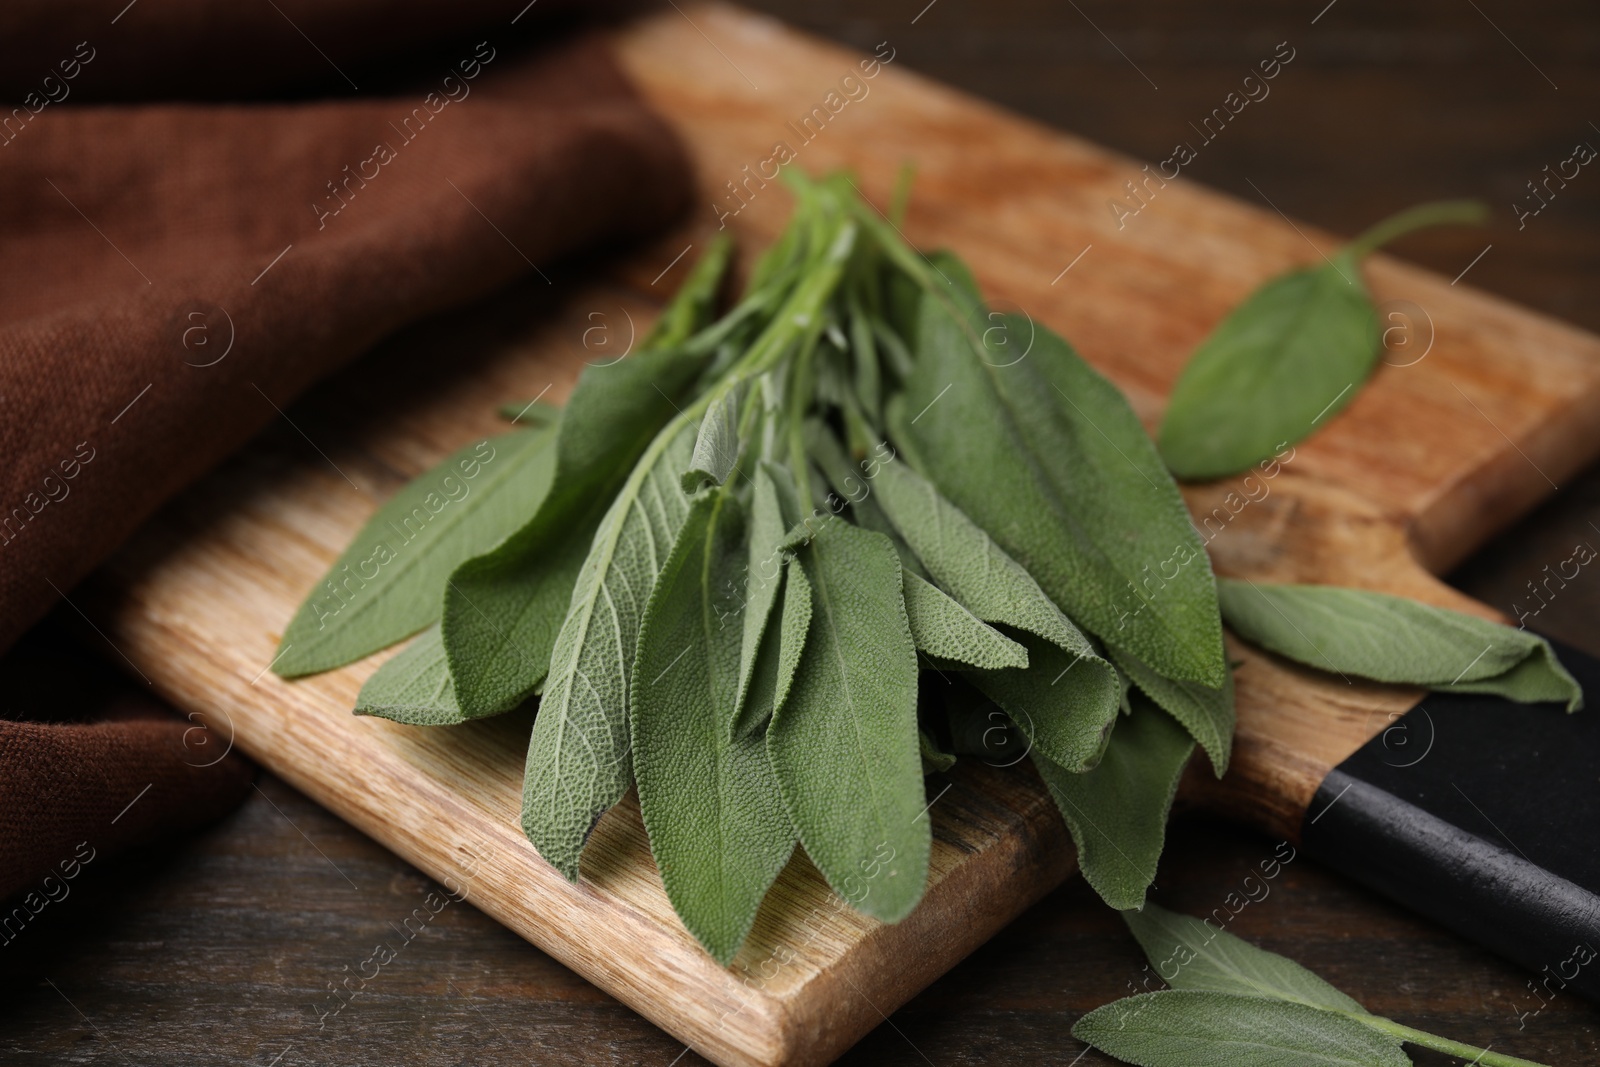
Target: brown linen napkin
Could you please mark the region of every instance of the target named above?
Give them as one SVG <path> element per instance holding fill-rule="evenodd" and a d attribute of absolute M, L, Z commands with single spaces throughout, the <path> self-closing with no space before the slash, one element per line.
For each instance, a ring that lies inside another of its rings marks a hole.
<path fill-rule="evenodd" d="M 280 414 L 305 387 L 397 327 L 484 294 L 529 271 L 559 276 L 554 261 L 585 246 L 644 234 L 668 221 L 687 202 L 689 168 L 672 133 L 635 98 L 598 37 L 532 53 L 512 39 L 509 12 L 493 4 L 499 21 L 418 65 L 411 87 L 377 99 L 361 91 L 305 102 L 85 106 L 47 96 L 101 73 L 163 86 L 126 55 L 112 65 L 113 31 L 46 62 L 55 79 L 0 125 L 0 647 L 8 646 L 163 502 Z M 223 801 L 214 787 L 171 787 L 140 800 L 141 816 L 110 823 L 132 778 L 148 782 L 159 765 L 183 782 L 195 762 L 180 742 L 189 725 L 175 718 L 95 727 L 0 723 L 0 896 L 31 883 L 41 863 L 29 841 L 79 839 L 91 823 L 112 849 Z M 370 49 L 358 31 L 378 4 L 321 2 L 296 13 L 297 33 L 351 50 Z M 0 10 L 0 58 L 51 56 L 5 30 L 56 40 L 71 19 L 38 14 L 57 8 L 29 2 Z M 192 1 L 175 7 L 195 14 L 181 40 L 240 41 L 255 25 L 254 6 Z M 223 94 L 282 79 L 237 50 L 229 65 L 206 59 Z M 464 2 L 448 18 L 478 20 L 490 5 Z M 422 17 L 419 5 L 404 3 L 380 17 Z"/>

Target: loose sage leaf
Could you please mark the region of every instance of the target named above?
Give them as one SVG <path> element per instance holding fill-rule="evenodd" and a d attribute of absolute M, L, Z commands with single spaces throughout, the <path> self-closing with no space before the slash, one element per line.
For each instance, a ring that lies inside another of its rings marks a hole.
<path fill-rule="evenodd" d="M 561 407 L 550 403 L 536 399 L 528 402 L 516 402 L 502 405 L 498 410 L 499 415 L 508 421 L 523 425 L 538 427 L 552 426 L 558 422 L 561 415 Z"/>
<path fill-rule="evenodd" d="M 1365 1012 L 1364 1006 L 1295 961 L 1255 946 L 1213 924 L 1146 903 L 1142 910 L 1122 912 L 1124 919 L 1158 974 L 1174 989 L 1206 991 L 1271 998 L 1338 1012 Z"/>
<path fill-rule="evenodd" d="M 1112 907 L 1122 911 L 1143 906 L 1146 889 L 1153 882 L 1164 840 L 1167 817 L 1184 768 L 1195 746 L 1180 724 L 1141 697 L 1135 696 L 1133 714 L 1114 717 L 1115 727 L 1100 763 L 1089 771 L 1073 774 L 1050 762 L 1035 748 L 1033 759 L 1076 842 L 1080 869 L 1093 889 Z"/>
<path fill-rule="evenodd" d="M 1165 676 L 1221 686 L 1225 668 L 1213 579 L 1203 548 L 1177 490 L 1123 395 L 1052 332 L 1018 316 L 987 314 L 981 304 L 968 303 L 969 281 L 946 288 L 934 280 L 924 298 L 919 329 L 918 373 L 908 381 L 906 411 L 917 412 L 904 425 L 923 475 L 1021 564 L 1068 616 L 1106 642 L 1130 650 Z M 1153 594 L 1143 579 L 1162 561 L 1186 549 L 1194 561 Z M 954 263 L 939 268 L 955 279 Z"/>
<path fill-rule="evenodd" d="M 700 370 L 701 357 L 665 349 L 584 370 L 556 433 L 556 470 L 548 492 L 523 525 L 492 550 L 462 563 L 444 584 L 443 636 L 460 703 L 474 715 L 506 710 L 520 702 L 543 678 L 592 540 L 617 492 L 659 431 L 676 413 L 675 400 Z M 689 455 L 686 447 L 669 488 L 679 519 L 687 506 L 675 477 Z M 671 543 L 670 536 L 658 545 L 662 559 Z M 648 583 L 639 593 L 638 611 L 648 593 Z"/>
<path fill-rule="evenodd" d="M 543 858 L 576 881 L 581 852 L 596 819 L 621 798 L 631 778 L 628 714 L 637 634 L 650 593 L 688 511 L 689 500 L 679 488 L 679 476 L 692 450 L 695 425 L 682 417 L 664 428 L 639 460 L 599 526 L 572 591 L 570 604 L 550 656 L 548 679 L 530 740 L 525 769 L 522 812 L 523 830 Z M 731 715 L 731 700 L 716 713 Z"/>
<path fill-rule="evenodd" d="M 644 350 L 678 346 L 712 323 L 715 313 L 717 296 L 732 256 L 733 244 L 730 234 L 718 232 L 689 275 L 640 344 Z"/>
<path fill-rule="evenodd" d="M 439 629 L 436 624 L 424 631 L 408 646 L 383 664 L 362 686 L 354 710 L 357 715 L 377 716 L 412 725 L 431 726 L 457 724 L 468 720 L 457 702 Z"/>
<path fill-rule="evenodd" d="M 810 858 L 841 896 L 869 915 L 890 923 L 906 917 L 921 897 L 926 882 L 931 838 L 917 734 L 917 659 L 903 604 L 900 564 L 888 539 L 843 522 L 828 523 L 797 555 L 812 588 L 811 626 L 790 693 L 769 724 L 766 745 L 789 813 Z"/>
<path fill-rule="evenodd" d="M 905 605 L 911 631 L 916 648 L 927 655 L 981 669 L 1027 668 L 1029 660 L 1024 647 L 983 622 L 956 601 L 930 583 L 908 571 L 903 573 Z"/>
<path fill-rule="evenodd" d="M 1360 258 L 1379 245 L 1420 226 L 1483 221 L 1485 208 L 1471 202 L 1448 202 L 1415 208 L 1378 226 L 1324 263 L 1289 272 L 1269 280 L 1220 322 L 1187 363 L 1174 386 L 1159 433 L 1160 454 L 1177 478 L 1202 481 L 1238 473 L 1305 437 L 1354 399 L 1382 352 L 1379 323 L 1359 270 Z"/>
<path fill-rule="evenodd" d="M 1235 723 L 1234 685 L 1231 670 L 1221 688 L 1206 687 L 1193 682 L 1174 681 L 1163 677 L 1129 653 L 1112 648 L 1111 659 L 1143 693 L 1182 724 L 1207 753 L 1217 777 L 1222 777 L 1228 767 Z"/>
<path fill-rule="evenodd" d="M 407 484 L 377 510 L 301 606 L 284 633 L 273 671 L 287 679 L 323 671 L 352 662 L 413 634 L 439 619 L 447 577 L 460 562 L 492 547 L 517 528 L 540 503 L 550 487 L 555 466 L 554 432 L 538 430 L 515 432 L 468 445 Z"/>
<path fill-rule="evenodd" d="M 718 961 L 728 963 L 745 939 L 763 897 L 792 852 L 796 839 L 761 737 L 731 738 L 727 726 L 739 682 L 740 629 L 726 621 L 738 608 L 745 552 L 743 519 L 732 493 L 718 490 L 696 498 L 655 585 L 639 633 L 630 711 L 634 766 L 643 821 L 670 901 L 687 928 Z"/>
<path fill-rule="evenodd" d="M 1223 579 L 1219 588 L 1222 617 L 1246 641 L 1318 669 L 1386 682 L 1415 684 L 1446 691 L 1486 692 L 1521 701 L 1536 700 L 1563 701 L 1570 712 L 1583 706 L 1581 688 L 1560 663 L 1546 640 L 1529 632 L 1399 597 L 1364 590 L 1320 585 L 1277 585 Z"/>
<path fill-rule="evenodd" d="M 791 689 L 800 658 L 807 640 L 812 608 L 812 589 L 802 567 L 790 559 L 783 567 L 780 611 L 776 625 L 769 623 L 756 656 L 749 688 L 733 727 L 734 737 L 746 737 L 760 729 L 785 702 Z"/>
<path fill-rule="evenodd" d="M 722 485 L 737 464 L 740 449 L 739 425 L 744 389 L 732 388 L 721 394 L 710 406 L 700 424 L 688 469 L 682 474 L 682 487 L 685 492 L 693 493 L 706 485 Z"/>
<path fill-rule="evenodd" d="M 736 729 L 746 702 L 773 607 L 777 601 L 783 577 L 784 558 L 776 547 L 782 539 L 787 525 L 776 477 L 770 464 L 756 464 L 751 491 L 751 514 L 746 551 L 746 567 L 741 579 L 744 599 L 741 615 L 742 633 L 739 682 L 729 724 Z"/>
<path fill-rule="evenodd" d="M 1289 1002 L 1215 992 L 1170 990 L 1123 998 L 1084 1015 L 1073 1027 L 1073 1036 L 1113 1056 L 1142 1067 L 1410 1067 L 1411 1061 L 1396 1042 L 1349 1016 Z"/>

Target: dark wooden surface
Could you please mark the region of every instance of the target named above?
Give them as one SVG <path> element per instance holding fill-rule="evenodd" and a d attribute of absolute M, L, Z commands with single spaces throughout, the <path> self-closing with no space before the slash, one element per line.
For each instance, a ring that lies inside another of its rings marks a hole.
<path fill-rule="evenodd" d="M 1154 163 L 1282 40 L 1298 50 L 1266 101 L 1251 105 L 1185 172 L 1196 179 L 1340 232 L 1353 232 L 1400 206 L 1439 196 L 1480 195 L 1496 210 L 1492 228 L 1415 236 L 1396 251 L 1453 277 L 1490 243 L 1468 282 L 1599 331 L 1600 170 L 1588 167 L 1519 232 L 1510 205 L 1526 183 L 1584 139 L 1599 147 L 1600 9 L 1579 0 L 1380 3 L 1375 0 L 1216 3 L 1007 0 L 898 0 L 893 5 L 765 0 L 753 6 L 858 47 L 890 39 L 905 65 Z M 97 863 L 0 955 L 0 1064 L 674 1064 L 684 1047 L 466 905 L 448 904 L 344 1010 L 318 1023 L 333 984 L 354 971 L 437 886 L 278 781 L 266 776 L 241 810 L 197 838 L 125 860 Z M 1600 1011 L 1562 996 L 1519 1028 L 1519 1015 L 1536 1006 L 1526 974 L 1300 857 L 1233 924 L 1234 931 L 1296 957 L 1369 1005 L 1408 1024 L 1556 1064 L 1600 1064 Z M 845 1064 L 1104 1064 L 1069 1036 L 1073 1020 L 1141 980 L 1142 957 L 1117 920 L 1077 881 L 1055 893 L 870 1035 Z M 1468 563 L 1455 579 L 1470 592 L 1510 613 L 1525 583 L 1585 539 L 1600 547 L 1600 471 L 1591 471 Z M 1156 900 L 1198 913 L 1218 905 L 1275 844 L 1245 830 L 1184 818 L 1174 825 Z M 1600 654 L 1600 579 L 1586 571 L 1533 621 L 1539 628 Z M 1444 1065 L 1450 1058 L 1418 1054 L 1417 1063 Z"/>

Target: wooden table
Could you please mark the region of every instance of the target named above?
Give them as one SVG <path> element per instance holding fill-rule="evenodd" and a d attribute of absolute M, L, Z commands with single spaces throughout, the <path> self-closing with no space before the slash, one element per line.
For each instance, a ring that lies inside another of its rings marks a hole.
<path fill-rule="evenodd" d="M 1143 159 L 1157 159 L 1281 40 L 1298 51 L 1270 98 L 1206 149 L 1194 178 L 1335 230 L 1351 233 L 1399 206 L 1442 195 L 1484 195 L 1497 210 L 1493 229 L 1418 235 L 1396 250 L 1452 277 L 1492 243 L 1470 269 L 1472 283 L 1595 330 L 1600 328 L 1595 250 L 1600 233 L 1600 178 L 1584 173 L 1519 232 L 1509 205 L 1526 182 L 1584 138 L 1600 146 L 1586 107 L 1599 83 L 1600 12 L 1578 2 L 1385 7 L 1361 0 L 1287 7 L 1254 0 L 1203 6 L 1156 0 L 1129 4 L 943 0 L 862 9 L 838 0 L 805 4 L 768 0 L 755 6 L 860 48 L 890 40 L 906 65 Z M 684 1047 L 471 908 L 450 904 L 357 1001 L 320 1028 L 313 1006 L 434 888 L 422 875 L 276 781 L 265 777 L 243 809 L 199 838 L 101 870 L 7 949 L 1 964 L 0 1059 L 7 1063 L 258 1064 L 673 1063 Z M 1413 1025 L 1559 1064 L 1600 1062 L 1600 1011 L 1565 996 L 1518 1029 L 1518 1015 L 1536 1005 L 1522 973 L 1301 858 L 1233 926 L 1239 933 L 1296 957 L 1370 1005 Z M 1069 1037 L 1078 1014 L 1126 992 L 1144 962 L 1118 921 L 1077 880 L 1051 896 L 897 1014 L 846 1057 L 845 1063 L 1110 1063 Z M 1593 471 L 1462 569 L 1462 588 L 1504 609 L 1545 563 L 1566 558 L 1575 539 L 1600 539 L 1600 471 Z M 1171 907 L 1203 912 L 1222 899 L 1274 843 L 1231 828 L 1187 820 L 1175 828 L 1156 899 Z M 1539 617 L 1546 631 L 1600 653 L 1600 581 L 1576 582 Z"/>

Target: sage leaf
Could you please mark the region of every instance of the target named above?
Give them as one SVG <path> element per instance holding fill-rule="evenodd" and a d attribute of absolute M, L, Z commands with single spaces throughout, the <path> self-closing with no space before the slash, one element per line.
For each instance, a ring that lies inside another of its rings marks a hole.
<path fill-rule="evenodd" d="M 944 752 L 925 730 L 919 730 L 918 734 L 920 754 L 924 775 L 948 771 L 955 765 L 957 758 L 955 754 Z"/>
<path fill-rule="evenodd" d="M 764 895 L 794 850 L 795 836 L 761 737 L 730 738 L 727 723 L 739 682 L 740 629 L 729 621 L 738 611 L 744 561 L 744 532 L 737 502 L 729 492 L 712 492 L 695 499 L 655 585 L 639 633 L 630 711 L 634 766 L 643 821 L 670 901 L 686 927 L 715 958 L 726 965 L 745 939 Z"/>
<path fill-rule="evenodd" d="M 796 556 L 813 589 L 810 629 L 789 696 L 768 724 L 767 747 L 789 813 L 808 855 L 838 894 L 865 913 L 890 923 L 905 917 L 920 899 L 926 882 L 931 839 L 917 734 L 917 659 L 902 599 L 900 564 L 888 539 L 843 522 L 830 522 Z"/>
<path fill-rule="evenodd" d="M 777 548 L 786 530 L 785 506 L 779 495 L 778 478 L 770 464 L 758 463 L 752 480 L 751 507 L 745 571 L 742 580 L 744 595 L 739 681 L 729 725 L 736 730 L 747 699 L 772 610 L 778 598 L 783 578 L 784 558 Z"/>
<path fill-rule="evenodd" d="M 1122 910 L 1140 907 L 1154 878 L 1164 839 L 1167 818 L 1181 776 L 1195 745 L 1180 725 L 1154 705 L 1136 696 L 1132 715 L 1114 717 L 1115 726 L 1101 761 L 1091 770 L 1074 774 L 1050 762 L 1036 748 L 1032 756 L 1077 845 L 1079 866 L 1090 885 L 1111 907 Z"/>
<path fill-rule="evenodd" d="M 721 486 L 734 470 L 740 453 L 739 422 L 744 389 L 730 388 L 713 400 L 699 427 L 688 469 L 682 474 L 682 489 L 692 494 L 707 485 Z"/>
<path fill-rule="evenodd" d="M 431 726 L 457 724 L 468 720 L 457 702 L 439 627 L 435 625 L 422 632 L 404 649 L 383 664 L 361 687 L 354 712 L 358 715 L 381 717 L 413 725 Z"/>
<path fill-rule="evenodd" d="M 555 467 L 554 433 L 545 429 L 514 432 L 466 446 L 400 489 L 371 517 L 301 606 L 285 631 L 273 670 L 285 679 L 341 667 L 418 632 L 440 618 L 446 582 L 452 570 L 464 560 L 489 549 L 513 532 L 548 493 Z"/>
<path fill-rule="evenodd" d="M 1083 771 L 1093 766 L 1101 755 L 1120 708 L 1121 690 L 1112 667 L 1089 648 L 1071 652 L 1026 632 L 1016 632 L 1016 639 L 1026 650 L 1030 665 L 1024 670 L 975 671 L 969 676 L 973 685 L 1005 710 L 1026 734 L 1034 748 L 1053 763 L 1069 771 Z"/>
<path fill-rule="evenodd" d="M 1216 925 L 1147 903 L 1140 911 L 1123 911 L 1123 918 L 1161 978 L 1173 988 L 1270 998 L 1333 1011 L 1365 1013 L 1361 1004 L 1295 961 L 1255 946 Z"/>
<path fill-rule="evenodd" d="M 906 570 L 903 574 L 905 606 L 916 649 L 930 656 L 982 669 L 1027 668 L 1029 660 L 1024 647 L 983 622 L 937 587 Z"/>
<path fill-rule="evenodd" d="M 965 283 L 924 296 L 919 330 L 918 373 L 907 382 L 907 410 L 919 412 L 904 424 L 924 476 L 1017 560 L 1071 619 L 1108 643 L 1130 650 L 1165 676 L 1219 687 L 1226 671 L 1209 560 L 1176 488 L 1124 397 L 1056 335 L 1019 316 L 986 315 L 981 303 L 962 304 Z M 1191 560 L 1169 580 L 1156 573 L 1162 562 L 1183 553 Z"/>
<path fill-rule="evenodd" d="M 1407 599 L 1365 590 L 1321 585 L 1277 585 L 1223 579 L 1219 588 L 1222 614 L 1229 627 L 1249 642 L 1317 669 L 1385 682 L 1414 684 L 1445 691 L 1487 692 L 1516 701 L 1562 701 L 1570 712 L 1583 707 L 1582 689 L 1560 663 L 1546 640 L 1527 631 Z"/>
<path fill-rule="evenodd" d="M 676 412 L 674 398 L 690 385 L 701 366 L 701 357 L 665 349 L 584 370 L 556 432 L 556 468 L 549 490 L 521 526 L 494 549 L 463 562 L 445 581 L 442 631 L 460 704 L 475 715 L 507 710 L 523 700 L 548 672 L 551 654 L 591 542 L 612 501 L 638 459 Z M 669 507 L 686 510 L 675 474 L 688 461 L 686 449 L 672 478 Z M 649 584 L 644 585 L 634 611 L 641 610 Z M 662 559 L 671 543 L 669 537 L 657 546 Z"/>
<path fill-rule="evenodd" d="M 1146 1067 L 1410 1067 L 1411 1060 L 1395 1042 L 1351 1017 L 1300 1004 L 1217 992 L 1169 990 L 1121 999 L 1084 1015 L 1073 1027 L 1074 1036 L 1117 1058 Z"/>
<path fill-rule="evenodd" d="M 760 729 L 785 702 L 791 689 L 799 661 L 807 641 L 812 609 L 812 589 L 802 567 L 792 559 L 783 566 L 780 614 L 777 625 L 767 627 L 757 654 L 745 700 L 740 707 L 733 728 L 734 737 L 746 737 Z"/>
<path fill-rule="evenodd" d="M 1416 208 L 1381 224 L 1320 265 L 1291 271 L 1268 281 L 1222 320 L 1191 357 L 1174 385 L 1159 432 L 1160 452 L 1170 470 L 1182 480 L 1204 480 L 1238 473 L 1303 439 L 1352 401 L 1375 366 L 1382 349 L 1378 319 L 1360 273 L 1360 259 L 1381 244 L 1421 226 L 1482 221 L 1488 213 L 1475 202 L 1444 202 Z"/>
<path fill-rule="evenodd" d="M 1220 779 L 1228 767 L 1235 723 L 1234 683 L 1230 670 L 1221 689 L 1206 687 L 1193 682 L 1174 681 L 1163 677 L 1129 653 L 1113 648 L 1110 657 L 1132 683 L 1156 704 L 1175 718 L 1207 753 L 1216 776 Z"/>
<path fill-rule="evenodd" d="M 688 511 L 690 501 L 679 488 L 679 476 L 693 448 L 694 422 L 683 416 L 664 428 L 639 460 L 599 526 L 572 591 L 570 605 L 551 653 L 548 676 L 529 744 L 524 776 L 522 828 L 541 856 L 572 880 L 577 880 L 581 852 L 596 819 L 623 797 L 632 776 L 628 712 L 638 632 L 650 593 Z M 732 699 L 717 712 L 727 715 Z"/>

